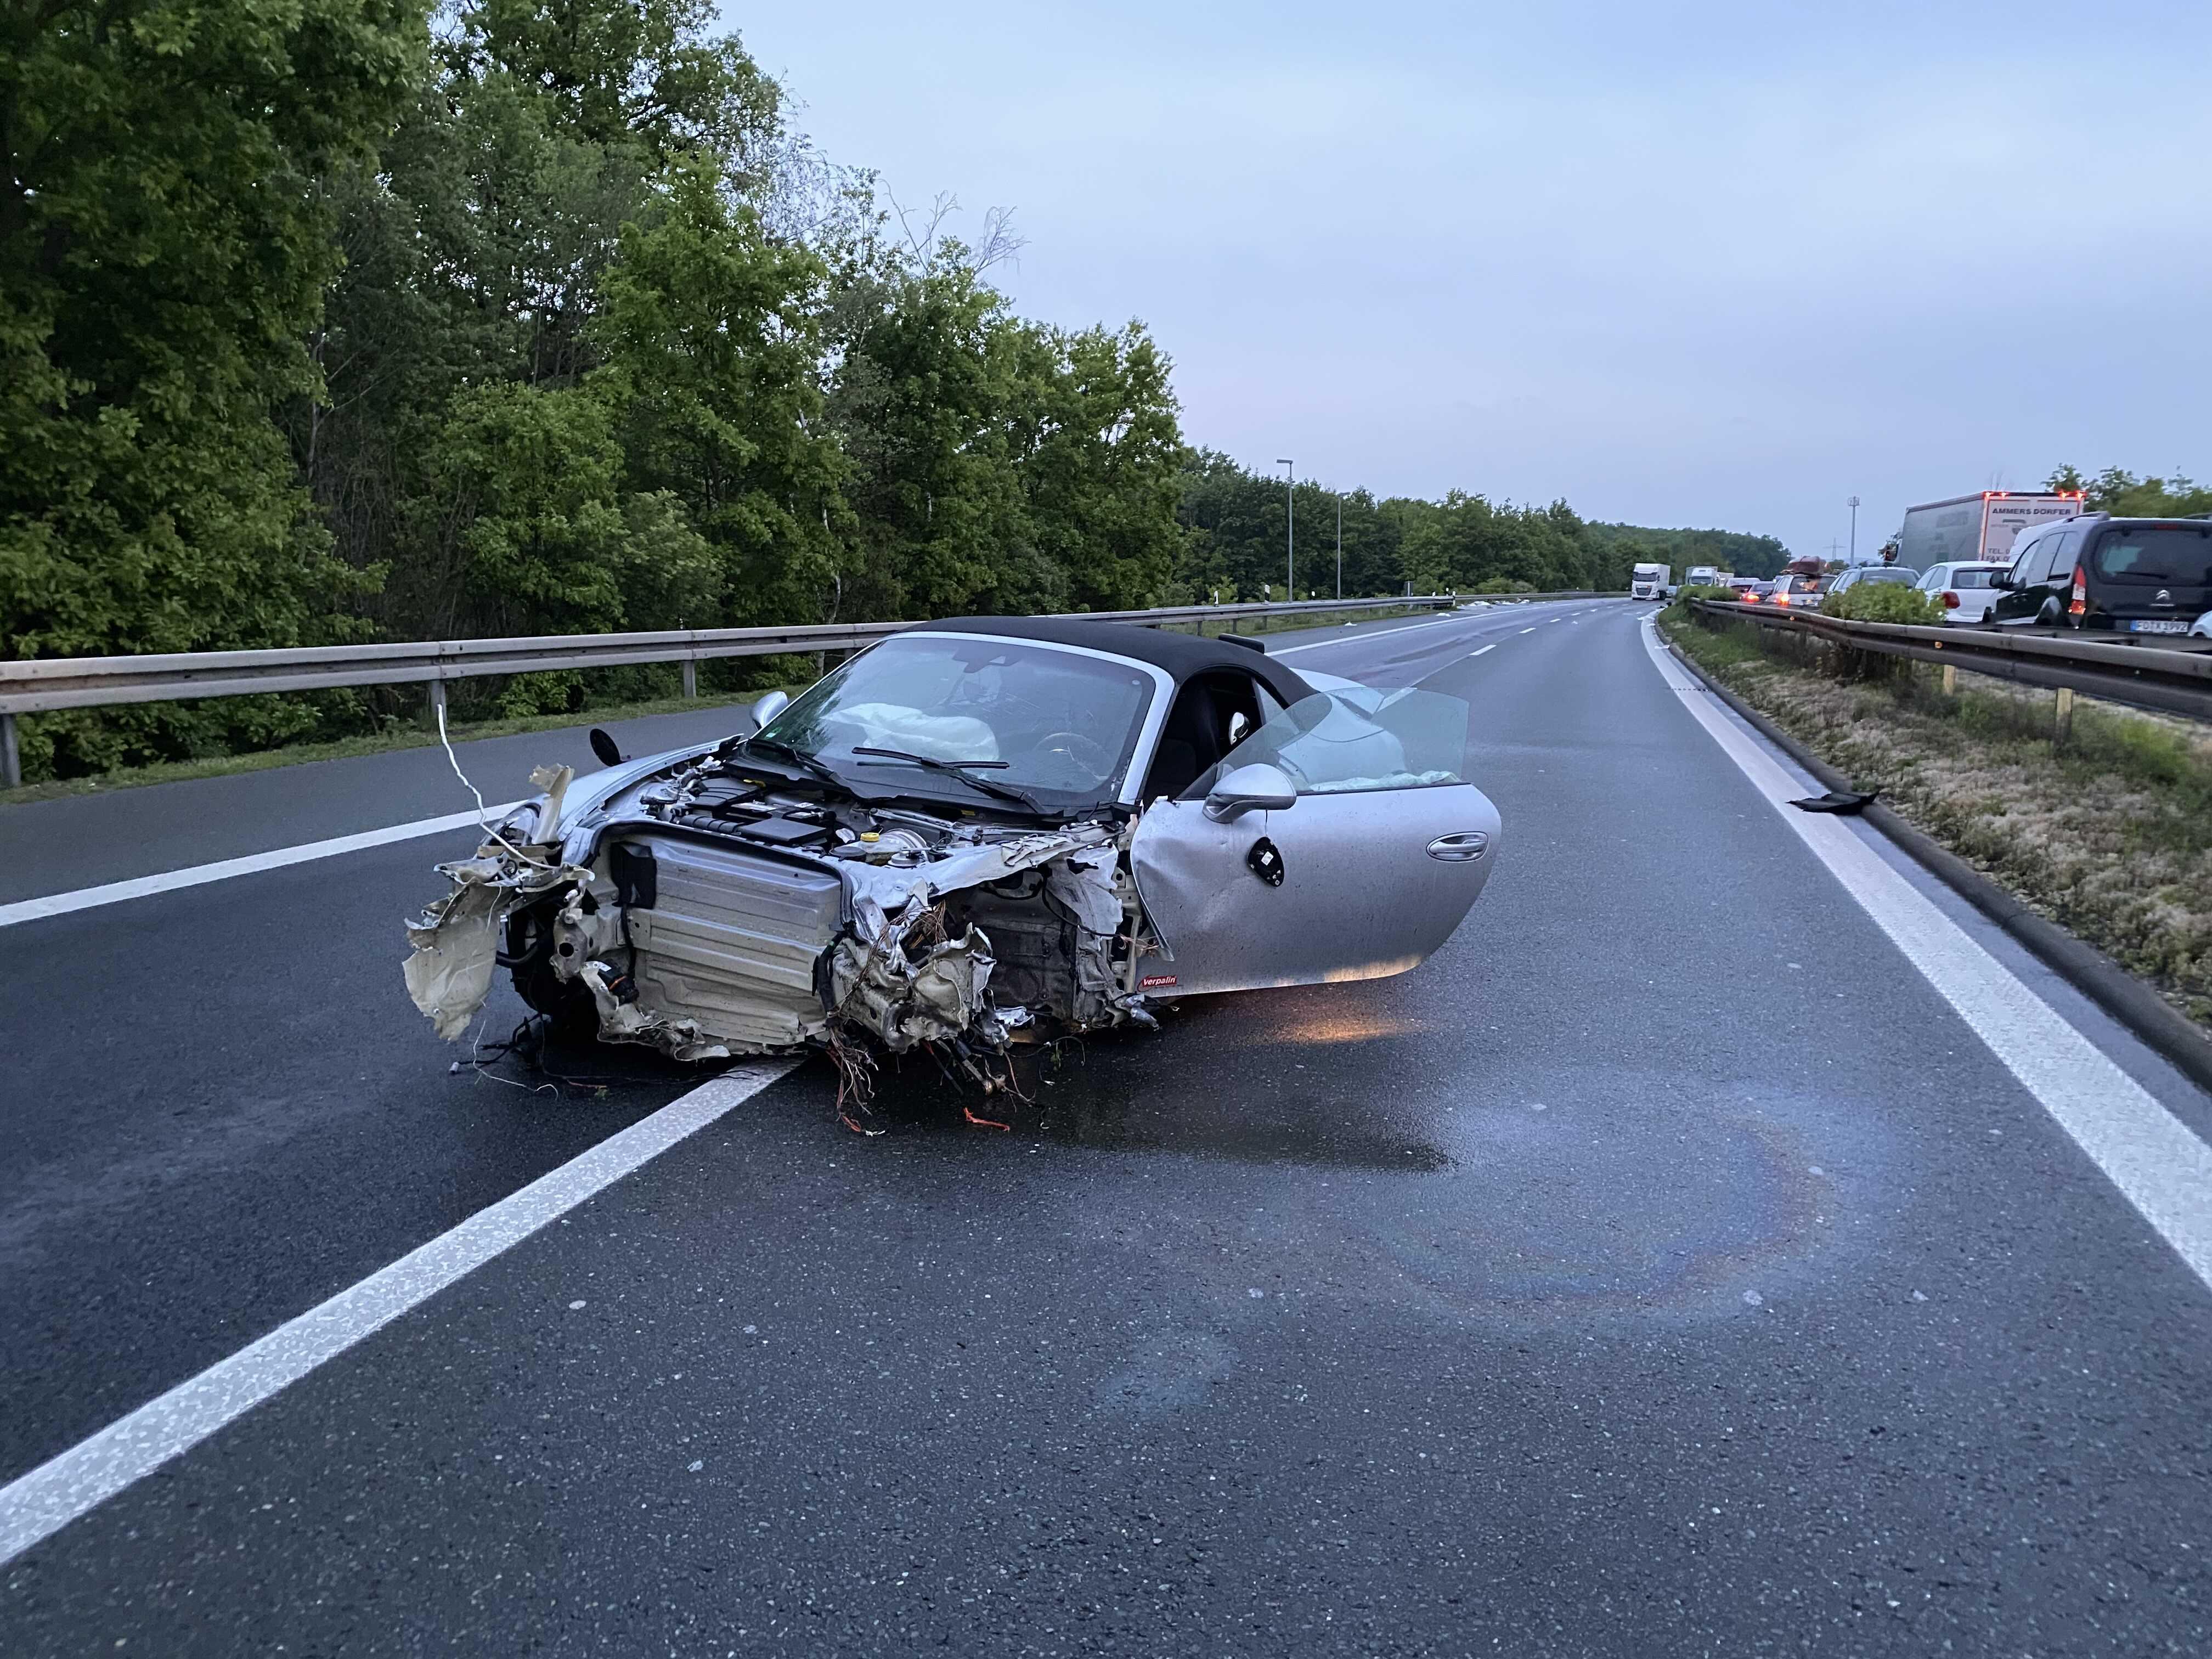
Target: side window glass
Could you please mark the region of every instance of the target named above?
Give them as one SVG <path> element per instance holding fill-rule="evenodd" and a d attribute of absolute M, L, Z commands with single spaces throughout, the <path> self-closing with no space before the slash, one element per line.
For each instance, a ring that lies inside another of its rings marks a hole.
<path fill-rule="evenodd" d="M 1263 683 L 1255 678 L 1249 681 L 1249 688 L 1259 710 L 1256 719 L 1240 712 L 1231 715 L 1229 726 L 1228 739 L 1231 746 L 1240 743 L 1261 726 L 1280 716 L 1285 712 L 1285 706 Z"/>
<path fill-rule="evenodd" d="M 2045 579 L 2063 582 L 2071 580 L 2081 532 L 2075 531 L 2048 538 L 2047 544 L 2051 556 Z"/>
<path fill-rule="evenodd" d="M 1194 784 L 1182 799 L 1202 799 L 1218 778 L 1242 766 L 1265 763 L 1283 770 L 1300 795 L 1400 789 L 1462 782 L 1469 714 L 1468 705 L 1460 699 L 1410 688 L 1389 690 L 1362 689 L 1315 694 L 1269 719 Z"/>
<path fill-rule="evenodd" d="M 2016 585 L 2023 586 L 2040 580 L 2047 573 L 2051 544 L 2050 537 L 2040 537 L 2031 540 L 2014 557 L 2014 572 Z"/>

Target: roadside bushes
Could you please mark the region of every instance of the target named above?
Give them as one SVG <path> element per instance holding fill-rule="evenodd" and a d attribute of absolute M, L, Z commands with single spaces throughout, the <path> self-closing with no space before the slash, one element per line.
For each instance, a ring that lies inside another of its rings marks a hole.
<path fill-rule="evenodd" d="M 1931 626 L 1941 622 L 1943 614 L 1937 602 L 1929 596 L 1901 583 L 1861 582 L 1822 598 L 1820 614 L 1846 620 Z M 1911 662 L 1907 659 L 1831 641 L 1821 653 L 1823 667 L 1839 679 L 1848 682 L 1870 682 L 1911 677 Z"/>
<path fill-rule="evenodd" d="M 1896 582 L 1862 582 L 1823 597 L 1820 607 L 1820 614 L 1844 619 L 1905 624 L 1932 625 L 1942 623 L 1943 613 L 1937 601 L 1917 588 Z"/>

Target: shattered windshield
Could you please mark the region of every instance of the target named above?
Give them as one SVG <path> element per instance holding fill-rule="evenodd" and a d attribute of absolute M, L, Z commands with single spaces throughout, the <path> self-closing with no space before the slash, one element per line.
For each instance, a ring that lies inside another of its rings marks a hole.
<path fill-rule="evenodd" d="M 974 795 L 923 762 L 938 762 L 969 769 L 981 780 L 1061 799 L 1110 798 L 1118 793 L 1157 688 L 1153 675 L 1137 665 L 1085 652 L 1004 638 L 914 633 L 895 635 L 834 671 L 769 723 L 761 735 L 852 774 L 939 794 Z M 896 750 L 913 760 L 863 751 Z"/>
<path fill-rule="evenodd" d="M 1410 688 L 1389 690 L 1358 687 L 1316 693 L 1272 718 L 1198 781 L 1182 799 L 1203 799 L 1217 778 L 1242 766 L 1268 763 L 1283 770 L 1301 795 L 1394 789 L 1462 782 L 1469 715 L 1469 706 L 1460 699 Z"/>

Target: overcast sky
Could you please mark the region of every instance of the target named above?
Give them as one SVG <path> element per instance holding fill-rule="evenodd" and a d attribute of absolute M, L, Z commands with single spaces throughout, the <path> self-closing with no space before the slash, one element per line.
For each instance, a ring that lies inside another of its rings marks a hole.
<path fill-rule="evenodd" d="M 1847 495 L 1859 494 L 1862 557 L 1914 502 L 1995 485 L 2035 488 L 2057 463 L 2211 474 L 2212 3 L 1243 3 L 1218 0 L 1083 6 L 847 3 L 723 11 L 803 106 L 798 121 L 834 161 L 873 166 L 902 202 L 957 194 L 972 228 L 988 206 L 1011 206 L 1029 246 L 1000 278 L 1024 313 L 1070 325 L 1142 318 L 1174 358 L 1187 437 L 1263 468 L 1282 455 L 1326 484 L 1434 496 L 1452 487 L 1538 504 L 1562 495 L 1587 517 L 1773 532 L 1804 553 L 1848 536 Z"/>

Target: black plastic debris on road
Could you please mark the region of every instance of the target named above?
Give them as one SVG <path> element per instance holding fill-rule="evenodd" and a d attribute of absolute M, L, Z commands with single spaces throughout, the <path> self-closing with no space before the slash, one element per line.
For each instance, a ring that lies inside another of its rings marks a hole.
<path fill-rule="evenodd" d="M 1796 808 L 1811 812 L 1850 815 L 1859 814 L 1877 799 L 1880 791 L 1861 792 L 1832 790 L 1819 796 L 1791 800 L 1790 804 Z"/>

